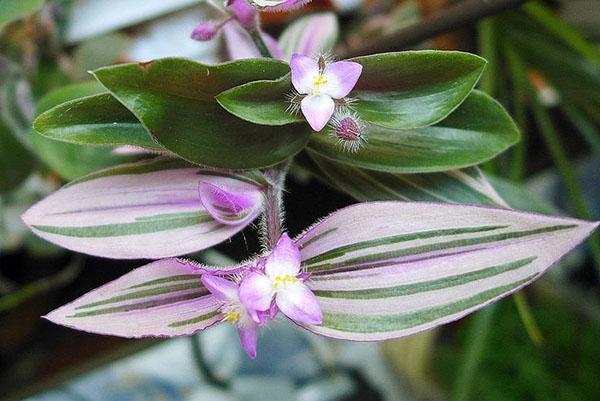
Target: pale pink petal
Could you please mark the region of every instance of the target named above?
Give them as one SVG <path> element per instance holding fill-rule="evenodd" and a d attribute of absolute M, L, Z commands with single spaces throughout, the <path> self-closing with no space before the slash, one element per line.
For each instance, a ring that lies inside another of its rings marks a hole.
<path fill-rule="evenodd" d="M 289 318 L 300 324 L 320 324 L 322 321 L 322 314 L 321 309 L 316 297 L 308 287 L 303 282 L 298 282 L 292 285 L 289 285 L 284 289 L 278 292 L 276 296 L 276 302 L 279 309 Z"/>
<path fill-rule="evenodd" d="M 249 320 L 238 326 L 238 332 L 240 339 L 241 344 L 244 349 L 250 358 L 255 359 L 257 351 L 258 333 L 259 329 L 258 324 L 253 321 Z"/>
<path fill-rule="evenodd" d="M 301 257 L 298 249 L 290 238 L 287 233 L 283 233 L 272 251 L 265 261 L 265 271 L 267 275 L 272 278 L 279 276 L 283 277 L 287 275 L 294 277 L 297 276 L 300 270 Z"/>
<path fill-rule="evenodd" d="M 328 122 L 333 114 L 336 105 L 330 96 L 321 94 L 319 95 L 310 95 L 305 97 L 301 102 L 301 109 L 306 119 L 313 130 L 317 132 L 322 130 Z"/>
<path fill-rule="evenodd" d="M 204 274 L 201 278 L 202 283 L 206 289 L 210 291 L 213 296 L 221 301 L 238 301 L 238 285 L 232 281 L 219 277 L 208 274 Z"/>
<path fill-rule="evenodd" d="M 283 50 L 280 45 L 278 41 L 273 37 L 266 33 L 262 32 L 261 31 L 261 36 L 263 40 L 267 46 L 273 57 L 282 60 L 284 60 L 284 55 Z"/>
<path fill-rule="evenodd" d="M 290 63 L 291 73 L 291 80 L 294 87 L 300 94 L 306 94 L 310 93 L 312 87 L 319 74 L 319 67 L 317 61 L 309 57 L 297 53 L 292 55 Z"/>
<path fill-rule="evenodd" d="M 249 314 L 255 322 L 260 323 L 261 320 L 256 311 L 266 311 L 270 308 L 274 290 L 272 280 L 263 274 L 256 272 L 251 272 L 244 277 L 239 287 L 239 298 L 241 302 L 246 308 Z"/>
<path fill-rule="evenodd" d="M 328 95 L 335 99 L 340 99 L 348 95 L 357 83 L 362 71 L 362 65 L 358 63 L 346 61 L 341 61 L 328 64 L 325 68 L 323 75 L 327 83 L 323 85 L 322 92 Z"/>

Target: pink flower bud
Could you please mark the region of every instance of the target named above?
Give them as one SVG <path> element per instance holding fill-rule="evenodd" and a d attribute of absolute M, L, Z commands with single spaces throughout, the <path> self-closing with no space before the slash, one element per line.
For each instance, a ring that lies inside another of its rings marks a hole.
<path fill-rule="evenodd" d="M 198 41 L 209 41 L 213 39 L 221 28 L 223 24 L 210 22 L 206 22 L 200 24 L 192 31 L 191 38 Z"/>

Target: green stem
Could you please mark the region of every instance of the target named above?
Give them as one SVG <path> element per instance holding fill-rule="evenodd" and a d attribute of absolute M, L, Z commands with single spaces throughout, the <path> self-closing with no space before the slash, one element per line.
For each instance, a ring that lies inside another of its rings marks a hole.
<path fill-rule="evenodd" d="M 190 337 L 190 339 L 192 350 L 192 355 L 197 368 L 202 378 L 207 380 L 210 383 L 216 386 L 221 388 L 226 389 L 228 386 L 226 382 L 218 378 L 214 375 L 212 371 L 206 363 L 200 343 L 199 333 L 194 335 Z"/>
<path fill-rule="evenodd" d="M 469 399 L 473 388 L 473 384 L 477 377 L 476 373 L 484 354 L 488 341 L 491 330 L 494 315 L 498 305 L 493 304 L 477 313 L 473 318 L 472 324 L 469 328 L 466 342 L 467 346 L 457 374 L 451 399 L 455 401 L 464 401 Z"/>
<path fill-rule="evenodd" d="M 543 337 L 531 310 L 528 302 L 522 291 L 513 294 L 513 298 L 515 302 L 516 307 L 520 317 L 532 342 L 538 347 L 542 345 L 543 341 Z"/>
<path fill-rule="evenodd" d="M 282 194 L 289 163 L 284 164 L 268 169 L 263 173 L 269 183 L 264 192 L 265 204 L 265 209 L 262 220 L 261 229 L 263 245 L 266 250 L 270 250 L 274 248 L 283 231 L 283 213 Z"/>
<path fill-rule="evenodd" d="M 248 33 L 252 39 L 255 45 L 259 51 L 262 57 L 269 58 L 274 58 L 274 57 L 269 49 L 262 36 L 260 32 L 260 30 L 256 29 L 257 30 L 248 31 Z"/>
<path fill-rule="evenodd" d="M 587 59 L 595 63 L 600 69 L 600 52 L 595 46 L 590 43 L 578 32 L 560 18 L 555 15 L 552 11 L 542 4 L 537 2 L 531 2 L 523 5 L 522 9 L 531 17 L 546 28 L 550 32 Z"/>

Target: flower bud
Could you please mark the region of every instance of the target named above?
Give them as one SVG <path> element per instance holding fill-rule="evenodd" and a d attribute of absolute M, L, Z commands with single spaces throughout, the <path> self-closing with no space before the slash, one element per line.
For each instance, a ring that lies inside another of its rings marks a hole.
<path fill-rule="evenodd" d="M 353 152 L 358 151 L 362 143 L 366 141 L 366 136 L 365 125 L 361 119 L 354 113 L 346 112 L 339 112 L 334 115 L 330 123 L 331 127 L 331 135 L 335 137 L 344 151 Z"/>
<path fill-rule="evenodd" d="M 192 32 L 191 38 L 198 41 L 209 41 L 213 39 L 216 35 L 222 26 L 222 24 L 216 23 L 207 22 L 199 24 Z"/>

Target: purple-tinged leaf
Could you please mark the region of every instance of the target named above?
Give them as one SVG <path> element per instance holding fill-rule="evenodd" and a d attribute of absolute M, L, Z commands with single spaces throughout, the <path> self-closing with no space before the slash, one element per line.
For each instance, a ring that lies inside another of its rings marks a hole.
<path fill-rule="evenodd" d="M 254 219 L 262 211 L 261 177 L 253 172 L 237 173 L 227 173 L 191 165 L 174 159 L 160 158 L 153 160 L 120 166 L 87 176 L 64 187 L 32 207 L 23 216 L 23 220 L 40 237 L 71 250 L 106 257 L 127 259 L 140 258 L 158 258 L 182 255 L 210 247 L 236 234 Z M 198 191 L 200 183 L 218 188 L 221 194 L 229 192 L 229 204 L 216 204 L 215 198 Z M 239 196 L 243 198 L 243 203 L 238 205 Z M 228 224 L 221 224 L 226 217 Z"/>
<path fill-rule="evenodd" d="M 428 203 L 374 202 L 355 205 L 335 212 L 302 235 L 296 242 L 301 251 L 304 270 L 310 274 L 309 287 L 316 295 L 323 313 L 323 324 L 305 326 L 313 332 L 337 338 L 353 340 L 381 340 L 413 334 L 460 318 L 523 287 L 537 278 L 590 234 L 598 224 L 574 219 L 547 216 L 486 207 Z"/>
<path fill-rule="evenodd" d="M 220 322 L 223 317 L 217 312 L 222 303 L 202 286 L 200 273 L 175 259 L 163 259 L 141 267 L 117 279 L 84 295 L 76 300 L 49 313 L 45 318 L 57 324 L 93 333 L 137 338 L 142 337 L 167 337 L 185 335 L 190 335 Z"/>
<path fill-rule="evenodd" d="M 235 20 L 224 25 L 222 30 L 227 51 L 230 60 L 236 60 L 256 58 L 261 58 L 262 56 L 249 35 Z M 272 37 L 265 33 L 260 33 L 267 46 L 275 58 L 279 59 L 283 59 L 283 53 L 277 41 Z"/>

